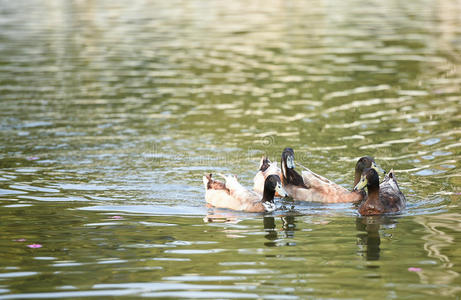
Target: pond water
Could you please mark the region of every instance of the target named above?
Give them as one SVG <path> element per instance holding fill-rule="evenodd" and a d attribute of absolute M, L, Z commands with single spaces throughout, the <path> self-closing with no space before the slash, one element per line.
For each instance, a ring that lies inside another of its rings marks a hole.
<path fill-rule="evenodd" d="M 459 1 L 418 0 L 414 1 L 178 1 L 17 1 L 0 1 L 0 299 L 116 297 L 239 298 L 295 299 L 300 298 L 459 298 L 461 294 L 461 174 L 459 170 L 461 151 L 461 6 Z M 399 216 L 360 217 L 352 204 L 291 204 L 271 214 L 252 214 L 206 208 L 201 176 L 208 172 L 236 173 L 242 183 L 250 188 L 260 158 L 264 153 L 277 162 L 285 146 L 295 148 L 298 162 L 348 188 L 352 188 L 353 168 L 358 157 L 371 154 L 386 171 L 393 167 L 409 205 Z"/>

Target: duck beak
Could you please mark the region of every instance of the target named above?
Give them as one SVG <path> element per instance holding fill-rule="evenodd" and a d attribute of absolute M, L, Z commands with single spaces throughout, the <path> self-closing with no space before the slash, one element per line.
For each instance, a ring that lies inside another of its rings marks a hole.
<path fill-rule="evenodd" d="M 291 155 L 287 157 L 287 166 L 289 169 L 293 169 L 295 168 L 294 157 Z"/>
<path fill-rule="evenodd" d="M 287 197 L 288 195 L 284 188 L 282 186 L 280 182 L 278 182 L 275 189 L 278 194 L 282 197 Z"/>
<path fill-rule="evenodd" d="M 386 173 L 384 169 L 383 169 L 378 165 L 374 162 L 372 162 L 371 168 L 372 168 L 379 174 L 383 174 L 385 175 Z"/>
<path fill-rule="evenodd" d="M 366 177 L 364 176 L 362 176 L 361 179 L 354 188 L 354 191 L 358 190 L 362 190 L 363 189 L 367 186 L 368 182 Z"/>

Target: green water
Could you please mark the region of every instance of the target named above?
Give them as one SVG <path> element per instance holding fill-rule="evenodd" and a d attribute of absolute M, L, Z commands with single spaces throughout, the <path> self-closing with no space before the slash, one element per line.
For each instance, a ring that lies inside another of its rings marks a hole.
<path fill-rule="evenodd" d="M 0 1 L 0 299 L 118 297 L 237 298 L 297 299 L 301 298 L 408 299 L 459 298 L 461 294 L 461 181 L 459 173 L 461 148 L 461 6 L 454 1 L 202 1 Z M 358 157 L 371 154 L 385 170 L 393 168 L 409 204 L 401 215 L 362 218 L 353 205 L 291 204 L 269 215 L 251 214 L 206 208 L 201 177 L 206 172 L 234 173 L 249 188 L 262 154 L 278 161 L 285 146 L 294 148 L 298 162 L 348 188 L 352 188 L 353 168 Z"/>

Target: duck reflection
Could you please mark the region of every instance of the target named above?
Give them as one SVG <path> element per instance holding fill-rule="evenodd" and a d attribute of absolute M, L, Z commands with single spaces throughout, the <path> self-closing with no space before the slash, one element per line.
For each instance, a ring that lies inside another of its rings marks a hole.
<path fill-rule="evenodd" d="M 297 244 L 294 242 L 281 242 L 280 239 L 285 239 L 285 238 L 289 239 L 294 238 L 294 234 L 296 229 L 295 220 L 295 216 L 282 216 L 281 218 L 282 226 L 280 232 L 276 229 L 276 221 L 274 217 L 270 216 L 264 216 L 263 221 L 264 229 L 266 233 L 265 238 L 270 241 L 264 243 L 264 245 L 268 247 L 283 246 L 292 246 Z"/>
<path fill-rule="evenodd" d="M 272 247 L 276 246 L 276 242 L 275 241 L 277 240 L 278 236 L 276 229 L 275 218 L 270 216 L 266 216 L 263 218 L 264 230 L 266 233 L 265 238 L 270 241 L 263 244 L 268 247 Z"/>
<path fill-rule="evenodd" d="M 243 220 L 243 215 L 239 214 L 236 212 L 230 211 L 226 209 L 222 209 L 216 208 L 208 204 L 206 204 L 207 210 L 207 215 L 202 219 L 206 223 L 227 223 L 236 224 Z"/>
<path fill-rule="evenodd" d="M 358 255 L 364 256 L 366 260 L 370 261 L 374 261 L 379 260 L 380 256 L 380 247 L 381 241 L 380 230 L 382 226 L 387 228 L 395 226 L 396 222 L 395 218 L 390 217 L 386 216 L 370 216 L 366 217 L 356 217 L 356 227 L 359 232 L 357 235 L 358 239 L 357 243 L 359 247 Z"/>
<path fill-rule="evenodd" d="M 283 232 L 285 236 L 283 237 L 288 238 L 294 238 L 295 230 L 296 230 L 295 217 L 293 216 L 283 216 L 285 217 L 281 217 L 282 223 L 282 234 Z"/>

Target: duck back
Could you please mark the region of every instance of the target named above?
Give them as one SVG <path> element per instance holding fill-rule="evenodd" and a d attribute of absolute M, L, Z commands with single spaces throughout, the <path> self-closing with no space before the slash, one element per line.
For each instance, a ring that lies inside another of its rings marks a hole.
<path fill-rule="evenodd" d="M 367 199 L 360 205 L 359 210 L 360 215 L 378 215 L 386 213 L 396 213 L 402 211 L 406 206 L 406 199 L 404 195 L 400 190 L 396 178 L 392 169 L 385 177 L 383 181 L 379 186 L 379 190 L 378 201 L 369 201 Z"/>
<path fill-rule="evenodd" d="M 358 202 L 364 197 L 358 192 L 351 192 L 339 185 L 331 181 L 326 178 L 307 169 L 302 171 L 302 177 L 305 185 L 310 187 L 309 190 L 310 198 L 313 200 L 304 200 L 307 201 L 311 201 L 329 203 Z M 307 192 L 303 193 L 308 197 Z"/>

